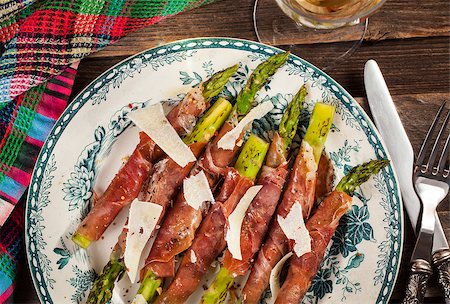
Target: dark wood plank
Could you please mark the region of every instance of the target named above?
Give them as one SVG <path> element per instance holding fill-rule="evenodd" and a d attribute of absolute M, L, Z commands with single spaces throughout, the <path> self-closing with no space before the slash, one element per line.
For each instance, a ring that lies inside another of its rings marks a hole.
<path fill-rule="evenodd" d="M 450 41 L 449 37 L 436 37 L 424 39 L 388 40 L 375 43 L 364 43 L 355 54 L 348 59 L 335 65 L 327 72 L 355 97 L 364 96 L 363 73 L 364 62 L 372 58 L 377 60 L 384 74 L 392 95 L 407 94 L 415 94 L 431 92 L 449 93 L 450 89 L 450 80 L 448 76 L 450 64 L 450 51 L 448 46 Z M 126 56 L 117 56 L 108 58 L 88 57 L 81 62 L 73 93 L 76 94 L 96 77 L 115 64 L 123 60 Z M 330 58 L 334 58 L 337 53 L 341 53 L 349 46 L 345 43 L 335 43 L 337 44 L 294 46 L 288 49 L 319 67 L 323 67 L 330 63 Z"/>
<path fill-rule="evenodd" d="M 100 52 L 90 55 L 94 57 L 108 57 L 120 55 L 131 55 L 151 47 L 176 40 L 194 37 L 217 36 L 227 36 L 255 40 L 256 36 L 253 28 L 252 17 L 254 0 L 223 0 L 162 21 L 158 24 L 145 28 L 130 34 L 122 40 Z M 369 27 L 366 36 L 367 40 L 401 39 L 408 38 L 438 36 L 448 36 L 450 32 L 450 19 L 448 15 L 450 8 L 450 2 L 446 0 L 423 1 L 409 0 L 396 1 L 388 0 L 380 10 L 370 17 Z M 325 33 L 317 32 L 315 36 L 307 40 L 301 35 L 295 35 L 280 40 L 277 44 L 283 45 L 319 43 L 325 41 L 343 41 L 354 40 L 360 37 L 351 33 L 337 36 L 332 33 Z M 273 0 L 264 0 L 273 2 L 273 9 L 269 9 L 264 13 L 268 16 L 274 16 L 279 19 L 285 18 Z"/>
<path fill-rule="evenodd" d="M 414 149 L 417 153 L 424 138 L 431 122 L 432 118 L 443 101 L 449 100 L 450 94 L 446 93 L 433 93 L 431 94 L 401 95 L 393 96 L 399 115 Z M 402 299 L 409 272 L 408 267 L 414 247 L 416 239 L 406 212 L 404 212 L 405 224 L 404 243 L 402 259 L 401 265 L 397 281 L 392 297 L 392 301 L 396 302 Z M 447 202 L 443 202 L 438 209 L 439 216 L 447 239 L 450 239 L 450 213 L 447 195 Z M 428 303 L 442 303 L 442 299 L 440 298 L 441 292 L 437 284 L 436 278 L 434 275 L 430 280 L 429 287 L 427 293 L 428 298 Z M 363 107 L 368 114 L 370 112 L 366 98 L 357 98 L 357 100 Z"/>

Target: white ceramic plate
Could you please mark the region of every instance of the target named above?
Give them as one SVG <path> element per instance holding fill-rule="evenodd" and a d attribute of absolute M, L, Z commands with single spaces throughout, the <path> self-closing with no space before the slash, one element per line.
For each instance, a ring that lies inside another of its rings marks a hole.
<path fill-rule="evenodd" d="M 76 97 L 57 122 L 44 145 L 33 174 L 27 205 L 26 237 L 27 251 L 31 272 L 37 292 L 42 303 L 84 303 L 95 272 L 99 272 L 107 260 L 125 219 L 128 210 L 124 210 L 106 232 L 103 238 L 86 251 L 76 247 L 70 240 L 71 235 L 87 211 L 93 192 L 102 193 L 122 163 L 122 158 L 133 150 L 138 140 L 136 127 L 130 125 L 127 115 L 131 109 L 164 100 L 168 106 L 180 99 L 184 93 L 216 71 L 240 61 L 241 66 L 224 91 L 224 95 L 236 95 L 251 72 L 261 61 L 281 50 L 250 41 L 225 38 L 202 38 L 180 41 L 148 50 L 127 59 L 105 72 Z M 303 303 L 388 303 L 399 267 L 403 238 L 403 224 L 401 199 L 392 167 L 388 167 L 357 190 L 352 210 L 343 218 L 330 246 L 322 267 Z M 254 124 L 254 131 L 264 135 L 278 123 L 284 108 L 302 84 L 306 82 L 309 92 L 302 121 L 305 126 L 314 103 L 318 101 L 334 104 L 337 110 L 326 146 L 326 150 L 335 167 L 337 180 L 353 166 L 373 158 L 387 158 L 387 153 L 372 123 L 362 109 L 342 87 L 320 70 L 292 54 L 286 65 L 280 69 L 269 84 L 259 92 L 258 101 L 271 99 L 276 108 L 269 115 Z M 112 303 L 126 303 L 134 296 L 134 288 L 126 276 L 115 288 Z"/>

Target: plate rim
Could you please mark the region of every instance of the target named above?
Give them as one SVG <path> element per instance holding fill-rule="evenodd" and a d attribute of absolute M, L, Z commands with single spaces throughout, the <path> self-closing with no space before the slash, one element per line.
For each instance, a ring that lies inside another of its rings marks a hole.
<path fill-rule="evenodd" d="M 107 80 L 107 75 L 113 70 L 121 66 L 146 53 L 158 54 L 158 50 L 167 49 L 183 43 L 184 47 L 164 53 L 165 54 L 185 50 L 208 49 L 206 48 L 221 49 L 235 49 L 256 52 L 264 50 L 267 55 L 286 51 L 277 47 L 246 39 L 219 36 L 217 37 L 200 37 L 177 40 L 153 47 L 147 49 L 125 58 L 109 68 L 93 80 L 78 93 L 56 121 L 48 135 L 40 151 L 33 169 L 25 205 L 25 239 L 26 254 L 28 266 L 35 290 L 41 303 L 54 303 L 51 298 L 45 301 L 45 297 L 41 291 L 42 287 L 48 295 L 48 288 L 37 282 L 36 273 L 32 265 L 30 245 L 30 207 L 33 195 L 36 191 L 33 188 L 39 178 L 36 173 L 40 168 L 42 171 L 46 168 L 50 155 L 42 162 L 43 155 L 48 152 L 52 153 L 56 144 L 66 127 L 72 120 L 80 109 L 89 101 L 91 96 L 83 101 L 83 95 L 89 91 L 100 81 Z M 392 191 L 393 189 L 392 197 L 398 197 L 398 239 L 392 244 L 398 243 L 397 258 L 396 265 L 386 270 L 385 277 L 379 292 L 376 303 L 388 303 L 392 295 L 398 276 L 403 253 L 404 239 L 404 227 L 405 223 L 402 198 L 397 176 L 392 163 L 387 167 L 392 178 L 393 184 Z M 308 61 L 297 55 L 291 53 L 288 58 L 288 62 L 293 62 L 297 60 L 305 66 L 311 68 L 318 74 L 324 77 L 340 91 L 349 100 L 348 105 L 355 108 L 360 116 L 368 123 L 364 128 L 368 129 L 376 136 L 376 140 L 381 143 L 380 149 L 382 150 L 388 159 L 390 159 L 388 151 L 384 142 L 375 125 L 363 108 L 341 85 L 325 72 Z M 205 45 L 198 42 L 207 42 L 208 40 L 212 41 L 216 41 L 218 46 L 210 45 Z M 246 44 L 259 47 L 253 50 L 250 46 L 246 49 L 243 48 Z M 245 44 L 243 46 L 229 47 L 237 43 Z M 386 282 L 387 278 L 395 271 L 390 281 Z M 188 46 L 189 42 L 198 44 L 191 47 Z M 339 99 L 339 103 L 347 107 L 347 105 Z M 226 42 L 226 45 L 220 44 L 220 40 Z M 52 145 L 48 146 L 51 138 L 53 139 Z M 55 134 L 55 130 L 60 126 L 60 130 Z M 64 119 L 69 115 L 69 117 L 65 122 Z M 387 293 L 383 292 L 387 288 Z M 40 268 L 39 265 L 34 268 Z M 274 53 L 267 52 L 269 50 Z M 363 131 L 367 137 L 369 136 Z"/>

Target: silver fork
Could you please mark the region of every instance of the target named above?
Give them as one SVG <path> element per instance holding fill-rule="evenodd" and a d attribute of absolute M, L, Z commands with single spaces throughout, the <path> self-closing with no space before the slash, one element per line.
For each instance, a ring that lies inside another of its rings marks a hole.
<path fill-rule="evenodd" d="M 432 139 L 433 135 L 438 128 L 446 102 L 444 102 L 439 109 L 427 134 L 421 148 L 415 165 L 414 180 L 415 189 L 422 202 L 422 211 L 421 226 L 411 260 L 410 275 L 403 304 L 422 303 L 425 295 L 427 283 L 429 278 L 432 273 L 431 260 L 432 260 L 431 253 L 435 223 L 435 214 L 437 206 L 441 203 L 448 193 L 450 185 L 450 168 L 446 166 L 450 150 L 450 135 L 445 139 L 445 133 L 450 117 L 450 112 L 448 110 L 436 139 L 433 144 Z M 426 154 L 431 148 L 430 155 L 426 161 Z M 443 149 L 441 151 L 440 147 L 445 140 Z"/>

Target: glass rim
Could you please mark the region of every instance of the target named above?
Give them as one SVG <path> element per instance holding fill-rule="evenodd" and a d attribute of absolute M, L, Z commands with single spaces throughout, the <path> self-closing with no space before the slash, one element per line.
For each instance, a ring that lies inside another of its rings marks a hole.
<path fill-rule="evenodd" d="M 387 0 L 380 0 L 377 4 L 370 7 L 370 9 L 359 12 L 353 16 L 341 18 L 333 19 L 320 18 L 317 14 L 307 12 L 305 9 L 299 9 L 291 5 L 288 0 L 275 0 L 276 3 L 282 2 L 284 6 L 296 14 L 300 15 L 302 17 L 310 19 L 319 22 L 324 22 L 334 24 L 340 24 L 344 23 L 348 24 L 360 20 L 361 18 L 365 18 L 371 15 L 383 5 Z"/>

